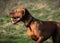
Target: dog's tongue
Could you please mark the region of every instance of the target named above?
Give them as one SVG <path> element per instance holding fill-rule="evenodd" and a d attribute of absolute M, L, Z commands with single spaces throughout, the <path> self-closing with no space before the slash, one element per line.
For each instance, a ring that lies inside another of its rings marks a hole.
<path fill-rule="evenodd" d="M 11 22 L 14 24 L 15 24 L 21 19 L 19 18 L 15 19 Z"/>

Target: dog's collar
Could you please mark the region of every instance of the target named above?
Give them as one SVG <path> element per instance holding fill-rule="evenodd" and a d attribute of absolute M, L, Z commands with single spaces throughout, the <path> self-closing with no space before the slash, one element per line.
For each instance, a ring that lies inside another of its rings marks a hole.
<path fill-rule="evenodd" d="M 24 26 L 29 27 L 33 19 L 33 17 L 31 17 L 28 23 L 29 24 L 27 24 Z"/>

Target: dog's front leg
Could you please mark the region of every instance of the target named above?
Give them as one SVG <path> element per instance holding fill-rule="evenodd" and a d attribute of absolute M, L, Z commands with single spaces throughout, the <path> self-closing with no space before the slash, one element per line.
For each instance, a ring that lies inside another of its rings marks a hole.
<path fill-rule="evenodd" d="M 38 43 L 42 43 L 43 41 L 43 37 L 39 37 L 39 39 L 35 42 Z"/>

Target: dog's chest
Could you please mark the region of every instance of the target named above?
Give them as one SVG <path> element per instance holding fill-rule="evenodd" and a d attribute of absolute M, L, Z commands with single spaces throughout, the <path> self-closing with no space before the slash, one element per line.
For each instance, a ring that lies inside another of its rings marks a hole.
<path fill-rule="evenodd" d="M 33 31 L 34 30 L 32 30 L 28 28 L 27 31 L 28 36 L 34 40 L 37 41 L 38 38 L 37 37 Z"/>
<path fill-rule="evenodd" d="M 29 37 L 30 37 L 34 40 L 36 41 L 39 37 L 40 36 L 40 32 L 37 27 L 39 27 L 35 24 L 37 23 L 32 24 L 27 30 L 27 33 Z"/>

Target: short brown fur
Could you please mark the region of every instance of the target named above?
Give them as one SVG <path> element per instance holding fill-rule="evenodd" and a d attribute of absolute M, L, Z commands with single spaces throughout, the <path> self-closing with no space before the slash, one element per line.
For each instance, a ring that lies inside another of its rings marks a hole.
<path fill-rule="evenodd" d="M 8 16 L 12 18 L 20 18 L 20 22 L 21 20 L 25 25 L 27 28 L 27 32 L 28 36 L 34 40 L 35 41 L 37 42 L 35 43 L 41 43 L 48 39 L 48 38 L 52 36 L 53 42 L 54 43 L 60 43 L 60 23 L 53 21 L 45 21 L 39 20 L 33 17 L 32 16 L 26 8 L 16 8 L 18 9 L 14 9 L 16 10 L 8 15 Z M 18 23 L 18 22 L 17 21 L 17 23 Z"/>

